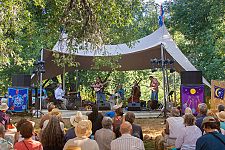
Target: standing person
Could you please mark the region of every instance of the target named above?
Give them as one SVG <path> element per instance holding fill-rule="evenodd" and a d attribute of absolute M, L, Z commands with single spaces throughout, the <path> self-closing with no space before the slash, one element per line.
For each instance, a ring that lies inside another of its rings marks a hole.
<path fill-rule="evenodd" d="M 64 98 L 63 97 L 65 96 L 65 92 L 62 88 L 62 84 L 58 84 L 58 86 L 54 92 L 57 103 L 59 104 L 62 109 L 66 109 L 67 100 Z"/>
<path fill-rule="evenodd" d="M 94 88 L 94 90 L 96 93 L 97 104 L 99 104 L 101 101 L 102 100 L 104 104 L 106 101 L 106 97 L 104 91 L 104 85 L 108 82 L 105 82 L 103 83 L 100 77 L 97 77 L 96 80 L 96 82 L 90 86 L 93 88 Z"/>
<path fill-rule="evenodd" d="M 58 117 L 56 116 L 51 116 L 51 117 L 48 124 L 44 130 L 43 131 L 41 139 L 41 142 L 43 146 L 44 150 L 62 150 L 64 145 L 64 134 L 62 130 L 61 129 L 60 125 L 60 121 Z"/>
<path fill-rule="evenodd" d="M 207 110 L 208 112 L 207 105 L 204 103 L 202 103 L 198 105 L 198 108 L 200 112 L 199 113 L 196 118 L 197 118 L 196 121 L 196 126 L 198 126 L 201 130 L 203 134 L 203 130 L 204 131 L 202 127 L 202 123 L 203 119 L 207 116 Z"/>
<path fill-rule="evenodd" d="M 123 88 L 122 84 L 118 84 L 117 88 L 116 86 L 116 90 L 115 94 L 117 94 L 121 100 L 124 100 L 125 99 L 124 94 L 125 96 L 125 90 Z M 118 104 L 117 103 L 117 105 L 118 105 Z"/>
<path fill-rule="evenodd" d="M 122 135 L 122 136 L 116 139 L 111 142 L 111 150 L 145 150 L 144 145 L 142 140 L 136 137 L 132 136 L 131 137 L 132 131 L 132 126 L 129 122 L 125 121 L 127 122 L 122 123 L 120 127 L 120 131 Z"/>
<path fill-rule="evenodd" d="M 42 144 L 40 142 L 33 140 L 32 139 L 33 134 L 34 132 L 34 128 L 31 122 L 29 121 L 25 121 L 25 122 L 21 124 L 20 131 L 20 133 L 24 139 L 25 140 L 23 140 L 19 142 L 15 143 L 14 149 L 17 150 L 29 150 L 27 149 L 34 150 L 43 150 Z"/>
<path fill-rule="evenodd" d="M 7 125 L 10 123 L 10 119 L 9 115 L 6 114 L 6 112 L 8 109 L 9 108 L 7 104 L 6 103 L 2 103 L 0 106 L 0 123 L 4 125 L 5 129 L 7 129 Z"/>
<path fill-rule="evenodd" d="M 98 144 L 100 150 L 111 150 L 110 145 L 110 144 L 115 138 L 115 134 L 112 130 L 112 119 L 109 117 L 104 117 L 102 121 L 102 124 L 103 128 L 101 129 L 96 131 L 95 136 L 95 140 Z"/>
<path fill-rule="evenodd" d="M 202 136 L 197 140 L 196 145 L 196 150 L 221 150 L 225 148 L 225 136 L 222 134 L 218 132 L 218 128 L 216 119 L 213 117 L 209 116 L 204 118 L 202 124 L 204 130 L 206 134 Z"/>
<path fill-rule="evenodd" d="M 151 100 L 155 100 L 158 101 L 158 86 L 160 85 L 157 79 L 152 76 L 151 76 L 148 78 L 152 81 L 150 82 L 151 96 Z"/>

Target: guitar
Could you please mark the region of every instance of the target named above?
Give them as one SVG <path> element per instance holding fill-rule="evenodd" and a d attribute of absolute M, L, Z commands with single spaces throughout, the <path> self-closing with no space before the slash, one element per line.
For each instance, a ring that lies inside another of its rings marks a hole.
<path fill-rule="evenodd" d="M 156 91 L 155 87 L 153 87 L 146 85 L 142 85 L 140 86 L 145 86 L 146 87 L 151 89 L 149 90 Z"/>
<path fill-rule="evenodd" d="M 104 86 L 105 85 L 110 81 L 106 81 L 106 82 L 93 85 L 92 86 L 95 92 L 99 92 Z"/>

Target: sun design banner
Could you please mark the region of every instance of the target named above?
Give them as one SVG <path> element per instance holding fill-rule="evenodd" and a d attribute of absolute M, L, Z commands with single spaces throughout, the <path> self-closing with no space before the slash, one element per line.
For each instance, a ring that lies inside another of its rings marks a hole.
<path fill-rule="evenodd" d="M 183 114 L 185 110 L 187 107 L 190 107 L 192 111 L 193 114 L 197 114 L 198 112 L 198 104 L 203 103 L 204 101 L 204 85 L 190 86 L 181 85 L 181 98 L 182 110 Z"/>
<path fill-rule="evenodd" d="M 225 91 L 224 93 L 225 89 L 217 86 L 214 86 L 214 94 L 215 98 L 217 98 L 223 100 L 224 99 L 224 95 Z"/>

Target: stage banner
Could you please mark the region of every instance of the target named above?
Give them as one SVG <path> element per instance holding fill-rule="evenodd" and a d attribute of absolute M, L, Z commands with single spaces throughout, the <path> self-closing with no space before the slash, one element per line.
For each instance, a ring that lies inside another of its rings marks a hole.
<path fill-rule="evenodd" d="M 23 112 L 27 110 L 28 98 L 28 93 L 29 89 L 27 88 L 8 88 L 8 92 L 9 96 L 8 101 L 9 110 L 13 111 L 14 112 Z"/>
<path fill-rule="evenodd" d="M 210 105 L 212 110 L 216 112 L 217 110 L 218 105 L 222 104 L 225 105 L 225 81 L 221 81 L 213 80 L 211 82 L 211 96 Z"/>
<path fill-rule="evenodd" d="M 204 85 L 181 85 L 181 99 L 182 109 L 182 113 L 184 113 L 184 112 L 187 107 L 190 107 L 192 111 L 192 113 L 196 115 L 197 113 L 198 115 L 198 104 L 203 103 L 204 101 Z"/>

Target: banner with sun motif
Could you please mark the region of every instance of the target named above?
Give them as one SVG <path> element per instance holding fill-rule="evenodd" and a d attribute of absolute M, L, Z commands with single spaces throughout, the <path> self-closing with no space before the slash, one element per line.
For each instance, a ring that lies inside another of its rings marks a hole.
<path fill-rule="evenodd" d="M 192 111 L 192 113 L 196 115 L 198 112 L 198 104 L 203 103 L 204 101 L 204 85 L 189 86 L 185 85 L 181 85 L 181 99 L 182 109 L 182 113 L 184 113 L 185 109 L 188 107 L 190 107 Z"/>
<path fill-rule="evenodd" d="M 215 98 L 217 98 L 223 100 L 224 99 L 224 95 L 225 91 L 224 93 L 225 89 L 217 86 L 214 86 L 214 94 Z"/>

